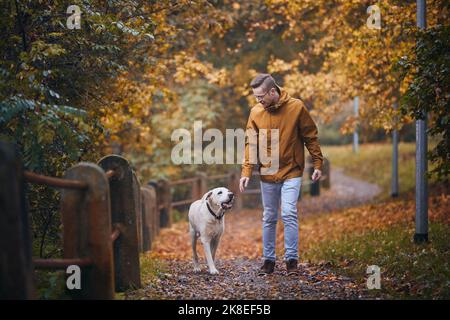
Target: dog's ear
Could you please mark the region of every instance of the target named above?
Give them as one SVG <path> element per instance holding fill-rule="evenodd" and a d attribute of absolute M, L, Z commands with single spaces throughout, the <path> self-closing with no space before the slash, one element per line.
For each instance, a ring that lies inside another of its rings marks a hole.
<path fill-rule="evenodd" d="M 212 194 L 212 190 L 211 192 L 207 193 L 205 200 L 209 201 L 210 198 Z"/>

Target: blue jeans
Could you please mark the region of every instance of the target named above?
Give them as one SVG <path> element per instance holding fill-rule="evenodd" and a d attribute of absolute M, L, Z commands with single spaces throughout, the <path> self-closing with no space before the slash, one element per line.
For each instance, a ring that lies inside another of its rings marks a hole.
<path fill-rule="evenodd" d="M 264 259 L 276 261 L 275 250 L 276 228 L 278 217 L 278 209 L 281 201 L 281 216 L 284 226 L 285 260 L 294 259 L 298 260 L 298 225 L 297 202 L 300 190 L 301 182 L 301 177 L 288 179 L 280 183 L 273 183 L 261 182 L 261 190 L 263 206 L 264 210 L 263 215 L 263 253 Z"/>

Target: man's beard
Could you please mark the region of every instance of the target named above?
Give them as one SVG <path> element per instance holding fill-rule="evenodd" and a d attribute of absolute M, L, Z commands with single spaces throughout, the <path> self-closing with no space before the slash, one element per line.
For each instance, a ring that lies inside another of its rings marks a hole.
<path fill-rule="evenodd" d="M 276 110 L 276 107 L 274 102 L 272 102 L 272 103 L 266 106 L 264 106 L 264 109 L 269 112 L 274 112 L 272 111 Z"/>

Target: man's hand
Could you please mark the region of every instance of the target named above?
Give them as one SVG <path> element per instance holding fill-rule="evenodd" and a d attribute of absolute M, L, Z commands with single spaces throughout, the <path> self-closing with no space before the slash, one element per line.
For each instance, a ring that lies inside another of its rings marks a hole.
<path fill-rule="evenodd" d="M 245 189 L 248 185 L 248 183 L 250 179 L 249 177 L 241 177 L 240 180 L 239 188 L 241 193 L 244 192 Z"/>
<path fill-rule="evenodd" d="M 319 180 L 321 178 L 322 174 L 322 172 L 320 170 L 316 169 L 315 169 L 312 175 L 312 181 L 314 181 L 314 182 Z"/>

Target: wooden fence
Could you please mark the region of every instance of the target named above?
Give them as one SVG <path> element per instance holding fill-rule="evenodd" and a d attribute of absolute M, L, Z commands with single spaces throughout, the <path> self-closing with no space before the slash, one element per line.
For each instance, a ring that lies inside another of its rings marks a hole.
<path fill-rule="evenodd" d="M 50 177 L 23 170 L 21 159 L 15 146 L 0 141 L 0 239 L 0 299 L 37 299 L 33 277 L 33 269 L 66 269 L 73 264 L 81 268 L 81 290 L 70 290 L 70 294 L 77 299 L 114 299 L 115 292 L 141 287 L 139 253 L 151 250 L 152 244 L 162 227 L 170 227 L 172 223 L 172 208 L 187 205 L 201 197 L 215 181 L 221 181 L 220 185 L 228 187 L 234 194 L 239 194 L 239 184 L 240 174 L 234 170 L 226 174 L 208 176 L 204 173 L 199 173 L 193 177 L 174 181 L 165 180 L 151 181 L 145 185 L 141 185 L 128 160 L 118 155 L 108 155 L 99 160 L 97 164 L 85 162 L 79 163 L 67 170 L 63 178 Z M 63 228 L 63 259 L 32 259 L 29 216 L 25 194 L 25 182 L 45 185 L 61 189 L 60 209 Z M 190 198 L 181 200 L 171 201 L 176 186 L 187 185 L 190 189 Z M 233 210 L 238 213 L 243 207 L 243 196 L 261 193 L 258 188 L 246 190 L 236 198 Z M 329 188 L 329 172 L 325 170 L 322 185 Z M 318 196 L 318 191 L 311 188 L 310 193 Z M 329 169 L 329 164 L 323 168 Z"/>
<path fill-rule="evenodd" d="M 71 265 L 76 265 L 81 268 L 81 290 L 70 290 L 70 294 L 76 299 L 114 299 L 115 292 L 141 287 L 139 256 L 140 252 L 148 251 L 160 228 L 160 208 L 156 206 L 157 200 L 155 187 L 151 185 L 141 186 L 129 163 L 125 158 L 115 155 L 107 156 L 99 160 L 98 164 L 81 162 L 67 170 L 63 178 L 50 177 L 23 170 L 21 160 L 17 151 L 13 146 L 0 142 L 0 182 L 1 188 L 0 241 L 0 299 L 31 299 L 36 298 L 33 276 L 33 269 L 66 269 Z M 61 189 L 60 209 L 63 229 L 63 259 L 32 259 L 31 252 L 30 225 L 24 189 L 26 182 L 46 185 Z"/>

